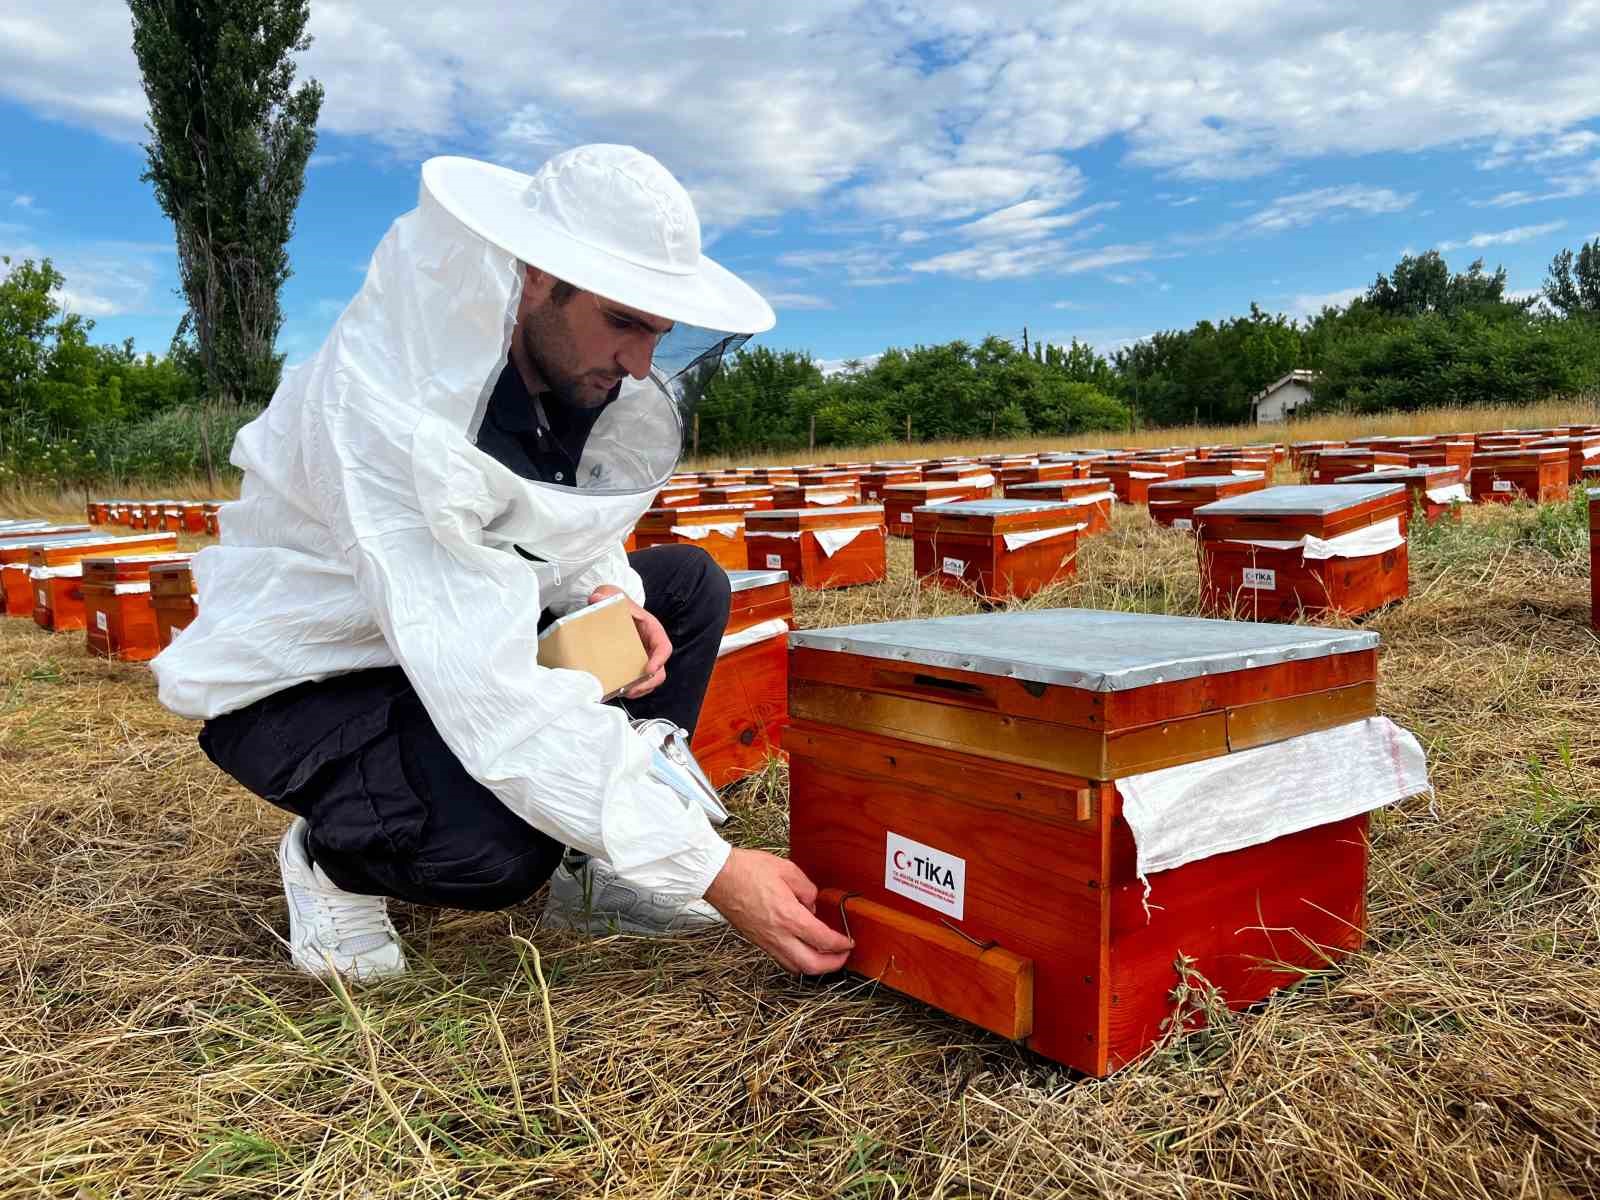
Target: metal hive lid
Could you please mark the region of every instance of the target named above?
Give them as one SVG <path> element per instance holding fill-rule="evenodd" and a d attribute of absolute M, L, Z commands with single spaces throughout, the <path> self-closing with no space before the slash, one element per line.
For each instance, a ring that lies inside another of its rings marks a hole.
<path fill-rule="evenodd" d="M 1459 473 L 1459 468 L 1446 465 L 1426 465 L 1395 470 L 1366 472 L 1340 477 L 1335 482 L 1341 485 L 1356 483 L 1374 483 L 1392 480 L 1425 480 L 1433 475 L 1444 473 Z"/>
<path fill-rule="evenodd" d="M 789 577 L 786 570 L 733 570 L 727 572 L 730 582 L 732 592 L 736 593 L 760 587 L 787 582 Z"/>
<path fill-rule="evenodd" d="M 927 507 L 940 515 L 949 514 L 965 516 L 1004 515 L 1055 511 L 1070 512 L 1072 506 L 1060 501 L 1040 501 L 1020 499 L 982 499 L 970 501 L 958 501 Z"/>
<path fill-rule="evenodd" d="M 746 515 L 747 524 L 752 518 L 758 523 L 770 519 L 789 519 L 809 515 L 816 516 L 841 515 L 847 514 L 854 515 L 870 514 L 881 517 L 884 510 L 882 505 L 841 505 L 817 508 L 800 508 L 778 509 L 752 512 Z"/>
<path fill-rule="evenodd" d="M 1376 633 L 1082 609 L 1054 609 L 1023 612 L 1000 612 L 794 632 L 789 635 L 789 647 L 826 650 L 1101 692 L 1115 692 L 1161 683 L 1375 648 L 1380 642 Z"/>
<path fill-rule="evenodd" d="M 1211 486 L 1247 480 L 1264 478 L 1264 473 L 1256 471 L 1245 471 L 1236 474 L 1196 476 L 1153 483 L 1150 488 L 1152 492 L 1165 489 L 1175 491 L 1194 486 Z"/>
<path fill-rule="evenodd" d="M 1283 485 L 1215 501 L 1196 510 L 1196 515 L 1206 516 L 1283 515 L 1327 515 L 1373 500 L 1404 492 L 1404 484 L 1390 484 Z"/>

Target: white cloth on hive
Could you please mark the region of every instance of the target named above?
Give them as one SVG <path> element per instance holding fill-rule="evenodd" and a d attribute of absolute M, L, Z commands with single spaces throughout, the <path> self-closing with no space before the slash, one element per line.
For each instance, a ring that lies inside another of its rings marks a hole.
<path fill-rule="evenodd" d="M 1129 471 L 1127 476 L 1131 479 L 1167 479 L 1170 477 L 1164 473 L 1160 472 Z"/>
<path fill-rule="evenodd" d="M 1406 539 L 1400 530 L 1400 517 L 1394 517 L 1362 529 L 1353 531 L 1327 539 L 1321 539 L 1309 534 L 1298 540 L 1229 539 L 1234 543 L 1269 549 L 1301 549 L 1306 560 L 1324 560 L 1332 558 L 1359 558 L 1387 552 L 1405 543 Z"/>
<path fill-rule="evenodd" d="M 1464 484 L 1456 483 L 1425 491 L 1427 498 L 1434 503 L 1470 503 L 1470 497 Z"/>
<path fill-rule="evenodd" d="M 1116 780 L 1135 846 L 1139 877 L 1364 813 L 1431 790 L 1424 752 L 1415 737 L 1386 718 L 1374 717 L 1265 746 Z"/>
<path fill-rule="evenodd" d="M 1116 501 L 1114 490 L 1094 493 L 1069 496 L 1059 502 L 1074 505 L 1088 505 L 1096 503 L 1110 501 L 1113 505 Z"/>
<path fill-rule="evenodd" d="M 675 525 L 669 528 L 673 535 L 684 536 L 696 541 L 705 539 L 713 534 L 729 538 L 736 537 L 744 527 L 742 522 L 734 522 L 707 525 L 685 526 Z"/>
<path fill-rule="evenodd" d="M 83 573 L 83 566 L 80 562 L 50 566 L 37 567 L 24 565 L 30 579 L 37 581 L 42 581 L 59 578 L 81 578 Z"/>
<path fill-rule="evenodd" d="M 1008 551 L 1013 551 L 1031 544 L 1068 533 L 1080 531 L 1086 528 L 1085 524 L 1064 525 L 1045 529 L 1003 534 L 1004 545 Z"/>
<path fill-rule="evenodd" d="M 831 507 L 851 502 L 852 498 L 848 491 L 833 493 L 812 494 L 808 489 L 804 494 L 804 501 L 807 505 Z"/>
<path fill-rule="evenodd" d="M 781 618 L 772 618 L 732 634 L 725 635 L 720 642 L 718 653 L 719 658 L 752 645 L 784 635 L 789 631 L 789 623 Z"/>
<path fill-rule="evenodd" d="M 881 531 L 883 526 L 876 524 L 839 529 L 823 529 L 814 531 L 816 539 L 825 556 L 831 557 L 864 533 L 876 530 Z"/>

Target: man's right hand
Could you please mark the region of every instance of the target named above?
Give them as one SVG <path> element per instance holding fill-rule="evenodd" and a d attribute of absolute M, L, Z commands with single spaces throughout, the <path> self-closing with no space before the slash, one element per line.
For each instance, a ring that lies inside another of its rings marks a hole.
<path fill-rule="evenodd" d="M 843 968 L 854 941 L 826 925 L 814 915 L 817 889 L 797 866 L 785 859 L 761 851 L 733 848 L 725 864 L 703 897 L 737 929 L 787 970 L 808 974 L 822 974 Z"/>

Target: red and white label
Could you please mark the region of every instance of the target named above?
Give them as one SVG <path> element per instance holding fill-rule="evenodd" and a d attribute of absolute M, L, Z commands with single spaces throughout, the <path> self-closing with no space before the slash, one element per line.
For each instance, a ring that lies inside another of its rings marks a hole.
<path fill-rule="evenodd" d="M 959 578 L 965 573 L 966 561 L 950 557 L 944 557 L 942 561 L 942 573 Z"/>
<path fill-rule="evenodd" d="M 774 554 L 767 554 L 765 557 L 766 566 L 770 569 L 779 569 L 782 565 L 782 560 L 780 555 Z"/>
<path fill-rule="evenodd" d="M 49 602 L 47 593 L 45 589 L 36 589 L 38 604 L 42 607 L 49 607 Z"/>
<path fill-rule="evenodd" d="M 959 920 L 964 916 L 965 859 L 888 831 L 886 835 L 885 877 L 884 884 L 886 889 Z"/>
<path fill-rule="evenodd" d="M 1242 586 L 1247 589 L 1258 590 L 1276 590 L 1276 574 L 1275 569 L 1251 568 L 1244 568 L 1243 573 Z"/>
<path fill-rule="evenodd" d="M 97 611 L 95 614 L 95 623 L 97 628 L 102 632 L 108 632 L 108 623 L 107 614 L 103 611 Z"/>

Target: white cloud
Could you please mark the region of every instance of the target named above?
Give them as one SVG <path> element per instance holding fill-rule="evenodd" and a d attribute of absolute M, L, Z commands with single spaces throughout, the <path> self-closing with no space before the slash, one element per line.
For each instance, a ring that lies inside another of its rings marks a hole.
<path fill-rule="evenodd" d="M 879 248 L 870 246 L 854 246 L 849 248 L 783 252 L 776 259 L 779 266 L 808 272 L 843 276 L 843 282 L 850 286 L 878 286 L 902 281 L 905 277 L 899 269 L 894 255 Z"/>
<path fill-rule="evenodd" d="M 1265 234 L 1306 227 L 1325 219 L 1335 219 L 1353 213 L 1376 215 L 1398 212 L 1412 206 L 1417 193 L 1398 193 L 1390 189 L 1351 184 L 1324 188 L 1282 196 L 1242 220 L 1229 223 L 1219 232 L 1223 236 Z"/>
<path fill-rule="evenodd" d="M 1156 255 L 1151 245 L 1111 245 L 1085 250 L 1077 250 L 1060 242 L 1032 241 L 1010 246 L 981 244 L 907 264 L 910 271 L 925 274 L 951 274 L 983 281 L 1024 277 L 1040 274 L 1074 274 L 1115 264 L 1144 261 Z"/>
<path fill-rule="evenodd" d="M 764 293 L 766 299 L 776 310 L 816 310 L 831 309 L 834 305 L 824 297 L 810 293 L 777 291 Z"/>
<path fill-rule="evenodd" d="M 954 232 L 973 240 L 1033 241 L 1049 237 L 1057 231 L 1075 226 L 1090 216 L 1117 208 L 1116 202 L 1097 203 L 1072 212 L 1059 212 L 1051 201 L 1029 200 L 998 210 L 976 220 L 957 226 Z"/>
<path fill-rule="evenodd" d="M 1461 241 L 1441 241 L 1438 246 L 1439 251 L 1448 251 L 1463 248 L 1479 249 L 1494 246 L 1516 244 L 1535 239 L 1564 228 L 1568 222 L 1561 220 L 1538 225 L 1523 226 L 1492 233 L 1476 233 Z"/>
<path fill-rule="evenodd" d="M 927 231 L 918 229 L 908 229 L 900 232 L 896 235 L 896 240 L 903 244 L 915 244 L 929 239 L 934 235 Z"/>
<path fill-rule="evenodd" d="M 1315 317 L 1325 308 L 1343 308 L 1366 293 L 1366 287 L 1350 287 L 1323 293 L 1301 293 L 1294 296 L 1291 301 L 1286 315 L 1302 319 Z"/>
<path fill-rule="evenodd" d="M 181 304 L 171 293 L 173 264 L 171 245 L 105 241 L 89 243 L 38 242 L 28 239 L 19 227 L 0 227 L 0 256 L 9 256 L 15 265 L 25 259 L 41 260 L 49 257 L 65 281 L 58 296 L 65 310 L 95 319 L 122 316 L 179 316 Z"/>
<path fill-rule="evenodd" d="M 1179 199 L 1170 201 L 1170 206 L 1176 208 L 1185 207 L 1199 202 L 1200 198 L 1198 195 L 1189 195 Z"/>
<path fill-rule="evenodd" d="M 32 209 L 34 205 L 34 197 L 26 194 L 17 194 L 11 202 L 13 207 L 24 209 Z"/>

